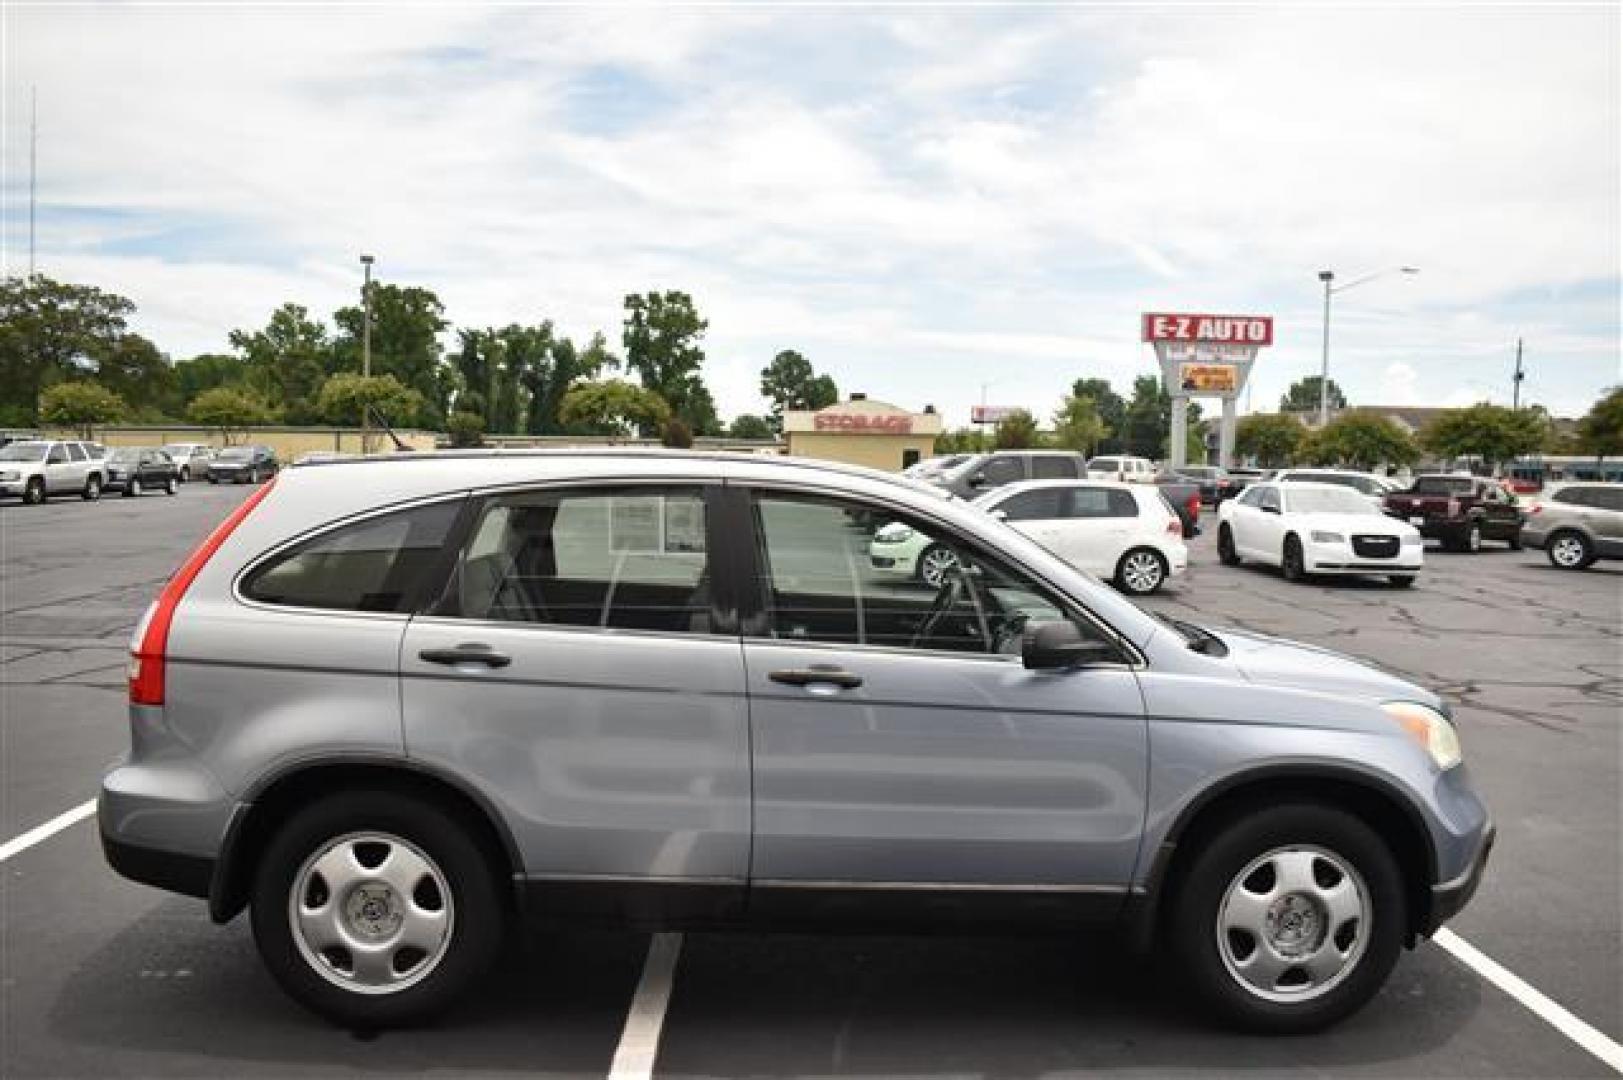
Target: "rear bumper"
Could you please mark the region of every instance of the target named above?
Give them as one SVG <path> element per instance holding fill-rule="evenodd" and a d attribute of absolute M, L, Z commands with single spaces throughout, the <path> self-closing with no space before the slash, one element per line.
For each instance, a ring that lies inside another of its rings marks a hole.
<path fill-rule="evenodd" d="M 183 895 L 208 899 L 215 876 L 216 859 L 136 845 L 113 838 L 103 831 L 101 838 L 104 854 L 110 866 L 122 876 L 133 881 Z"/>
<path fill-rule="evenodd" d="M 1431 886 L 1431 911 L 1422 930 L 1428 937 L 1466 907 L 1475 895 L 1485 871 L 1496 837 L 1496 828 L 1491 823 L 1484 831 L 1481 844 L 1476 855 L 1464 872 L 1449 881 Z"/>

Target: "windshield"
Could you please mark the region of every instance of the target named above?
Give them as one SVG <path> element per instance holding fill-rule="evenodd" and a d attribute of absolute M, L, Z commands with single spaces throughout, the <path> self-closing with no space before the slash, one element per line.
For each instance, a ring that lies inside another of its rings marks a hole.
<path fill-rule="evenodd" d="M 1284 491 L 1287 511 L 1297 513 L 1324 513 L 1370 515 L 1379 515 L 1383 512 L 1377 508 L 1368 500 L 1350 489 L 1330 488 L 1316 488 L 1292 490 L 1287 487 Z"/>
<path fill-rule="evenodd" d="M 252 455 L 252 451 L 247 448 L 230 448 L 220 452 L 217 456 L 219 460 L 226 461 L 245 461 L 250 459 Z"/>
<path fill-rule="evenodd" d="M 18 462 L 43 460 L 49 444 L 35 441 L 12 443 L 0 449 L 0 461 L 7 461 Z"/>
<path fill-rule="evenodd" d="M 137 448 L 122 448 L 111 451 L 110 460 L 117 462 L 133 462 L 138 461 L 142 451 Z"/>

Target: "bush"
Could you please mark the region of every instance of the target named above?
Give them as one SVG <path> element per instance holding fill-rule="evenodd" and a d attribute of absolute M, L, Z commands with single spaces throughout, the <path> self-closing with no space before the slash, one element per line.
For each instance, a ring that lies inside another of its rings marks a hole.
<path fill-rule="evenodd" d="M 694 445 L 694 434 L 687 424 L 677 417 L 672 417 L 665 425 L 662 433 L 661 442 L 665 447 L 687 449 Z"/>
<path fill-rule="evenodd" d="M 447 421 L 447 432 L 451 447 L 464 448 L 483 446 L 484 419 L 479 413 L 463 410 L 452 412 Z"/>
<path fill-rule="evenodd" d="M 124 401 L 116 394 L 97 383 L 82 381 L 60 383 L 50 386 L 41 393 L 39 403 L 39 415 L 43 423 L 76 429 L 84 438 L 90 439 L 94 425 L 109 423 L 120 418 L 125 411 Z"/>

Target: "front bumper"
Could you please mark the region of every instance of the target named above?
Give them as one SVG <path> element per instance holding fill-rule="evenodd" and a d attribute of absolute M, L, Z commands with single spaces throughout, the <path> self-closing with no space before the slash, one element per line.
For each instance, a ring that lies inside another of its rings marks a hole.
<path fill-rule="evenodd" d="M 1423 566 L 1423 545 L 1400 546 L 1395 556 L 1384 558 L 1358 556 L 1350 542 L 1330 543 L 1311 542 L 1304 546 L 1304 563 L 1308 572 L 1318 574 L 1418 574 Z"/>
<path fill-rule="evenodd" d="M 26 482 L 21 480 L 16 481 L 0 481 L 0 497 L 19 497 L 23 495 L 25 490 Z"/>
<path fill-rule="evenodd" d="M 1431 905 L 1429 915 L 1421 931 L 1428 937 L 1466 907 L 1475 895 L 1485 871 L 1496 837 L 1496 828 L 1490 823 L 1483 832 L 1483 839 L 1476 855 L 1465 871 L 1451 880 L 1433 885 L 1431 889 Z"/>

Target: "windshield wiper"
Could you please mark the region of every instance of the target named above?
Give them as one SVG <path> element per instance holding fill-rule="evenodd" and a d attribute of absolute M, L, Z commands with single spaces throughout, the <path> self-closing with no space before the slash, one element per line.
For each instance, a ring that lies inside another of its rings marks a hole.
<path fill-rule="evenodd" d="M 1220 657 L 1227 656 L 1229 651 L 1227 647 L 1217 636 L 1198 626 L 1158 613 L 1157 617 L 1184 638 L 1190 650 L 1209 656 Z"/>

